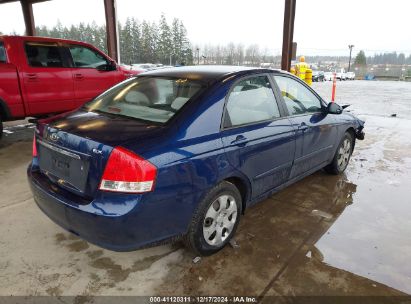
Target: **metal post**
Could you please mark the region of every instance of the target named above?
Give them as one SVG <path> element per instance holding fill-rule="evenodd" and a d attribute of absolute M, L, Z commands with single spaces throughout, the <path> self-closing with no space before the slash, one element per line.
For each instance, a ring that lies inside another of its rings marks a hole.
<path fill-rule="evenodd" d="M 350 72 L 351 62 L 352 54 L 352 50 L 354 46 L 355 45 L 348 45 L 348 46 L 350 50 L 349 61 L 348 72 Z"/>
<path fill-rule="evenodd" d="M 336 72 L 333 73 L 333 78 L 332 93 L 331 102 L 335 102 L 336 86 Z"/>
<path fill-rule="evenodd" d="M 25 32 L 27 36 L 35 36 L 35 25 L 34 20 L 32 3 L 26 0 L 22 0 L 24 1 L 20 1 L 22 9 L 24 19 L 26 30 L 26 32 Z"/>
<path fill-rule="evenodd" d="M 107 45 L 108 52 L 109 56 L 115 60 L 119 63 L 119 51 L 118 36 L 117 19 L 116 0 L 104 0 L 105 12 L 106 23 Z"/>
<path fill-rule="evenodd" d="M 293 40 L 294 26 L 295 15 L 296 5 L 296 0 L 285 0 L 284 16 L 283 35 L 282 59 L 281 64 L 281 69 L 284 70 L 289 71 L 291 67 L 292 49 Z"/>

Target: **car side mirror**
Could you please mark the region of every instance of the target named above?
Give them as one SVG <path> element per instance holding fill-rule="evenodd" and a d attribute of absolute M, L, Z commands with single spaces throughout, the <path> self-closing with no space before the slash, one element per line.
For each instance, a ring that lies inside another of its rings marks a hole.
<path fill-rule="evenodd" d="M 343 108 L 341 106 L 334 102 L 330 102 L 329 104 L 328 102 L 327 108 L 327 112 L 330 114 L 341 114 L 343 112 Z"/>
<path fill-rule="evenodd" d="M 113 61 L 109 62 L 111 63 L 101 65 L 96 67 L 97 70 L 100 71 L 113 71 L 117 69 L 117 66 L 115 62 Z"/>

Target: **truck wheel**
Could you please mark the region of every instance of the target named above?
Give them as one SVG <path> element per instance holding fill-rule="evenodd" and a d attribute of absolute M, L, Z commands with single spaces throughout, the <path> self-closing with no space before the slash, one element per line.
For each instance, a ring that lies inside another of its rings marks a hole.
<path fill-rule="evenodd" d="M 331 163 L 324 168 L 326 172 L 332 174 L 337 175 L 343 173 L 348 165 L 351 155 L 353 151 L 354 142 L 354 138 L 350 132 L 346 132 L 339 145 L 336 152 L 334 157 Z"/>
<path fill-rule="evenodd" d="M 240 219 L 242 204 L 242 199 L 239 190 L 231 183 L 223 181 L 209 191 L 205 197 L 200 203 L 191 221 L 188 232 L 184 239 L 185 245 L 196 254 L 205 256 L 210 255 L 222 249 L 228 243 L 235 233 Z"/>

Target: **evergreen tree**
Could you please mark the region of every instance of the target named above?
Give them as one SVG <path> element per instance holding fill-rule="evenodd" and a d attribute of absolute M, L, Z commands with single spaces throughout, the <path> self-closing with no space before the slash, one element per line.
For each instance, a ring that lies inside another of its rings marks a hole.
<path fill-rule="evenodd" d="M 127 18 L 127 19 L 124 26 L 119 25 L 120 53 L 122 62 L 128 64 L 132 64 L 133 62 L 133 53 L 132 46 L 133 48 L 132 26 L 132 22 L 130 18 Z"/>
<path fill-rule="evenodd" d="M 354 65 L 365 66 L 366 64 L 366 58 L 365 54 L 363 50 L 361 50 L 357 55 L 354 62 L 356 64 Z"/>
<path fill-rule="evenodd" d="M 141 44 L 141 49 L 140 58 L 142 62 L 151 63 L 157 62 L 156 61 L 157 57 L 155 53 L 156 49 L 156 40 L 155 29 L 153 25 L 145 21 L 143 21 L 141 27 L 141 38 L 140 42 Z"/>
<path fill-rule="evenodd" d="M 183 21 L 179 21 L 179 30 L 180 34 L 179 35 L 180 39 L 180 43 L 179 56 L 180 61 L 179 63 L 183 65 L 188 65 L 192 64 L 193 58 L 193 56 L 190 42 L 189 41 L 187 35 L 187 31 L 185 27 L 182 22 Z"/>
<path fill-rule="evenodd" d="M 181 56 L 182 42 L 180 28 L 180 23 L 178 19 L 174 18 L 172 22 L 171 33 L 172 31 L 172 52 L 174 56 L 175 62 L 175 64 L 180 63 L 182 58 L 179 57 Z"/>
<path fill-rule="evenodd" d="M 131 62 L 136 63 L 141 62 L 141 29 L 139 24 L 137 20 L 133 18 L 132 17 L 131 23 L 132 43 L 131 50 L 132 48 Z"/>
<path fill-rule="evenodd" d="M 168 64 L 168 63 L 172 62 L 173 52 L 173 41 L 170 27 L 167 22 L 165 17 L 162 13 L 160 20 L 158 28 L 159 29 L 158 40 L 158 57 L 160 62 L 164 64 Z"/>

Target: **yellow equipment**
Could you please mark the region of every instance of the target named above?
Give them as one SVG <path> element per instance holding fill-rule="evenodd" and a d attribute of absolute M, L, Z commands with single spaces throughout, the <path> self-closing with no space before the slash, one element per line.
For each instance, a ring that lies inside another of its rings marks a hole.
<path fill-rule="evenodd" d="M 295 63 L 295 67 L 291 67 L 290 72 L 298 77 L 309 85 L 313 84 L 312 83 L 312 70 L 311 70 L 309 65 L 305 62 L 305 56 L 300 56 L 299 61 L 296 65 Z"/>
<path fill-rule="evenodd" d="M 304 80 L 307 84 L 311 86 L 312 84 L 312 70 L 308 68 L 306 71 L 305 75 L 305 79 Z"/>
<path fill-rule="evenodd" d="M 299 59 L 299 63 L 295 64 L 296 76 L 300 78 L 300 79 L 305 81 L 306 77 L 306 70 L 309 69 L 309 65 L 305 62 L 305 57 L 303 56 L 302 55 Z"/>

